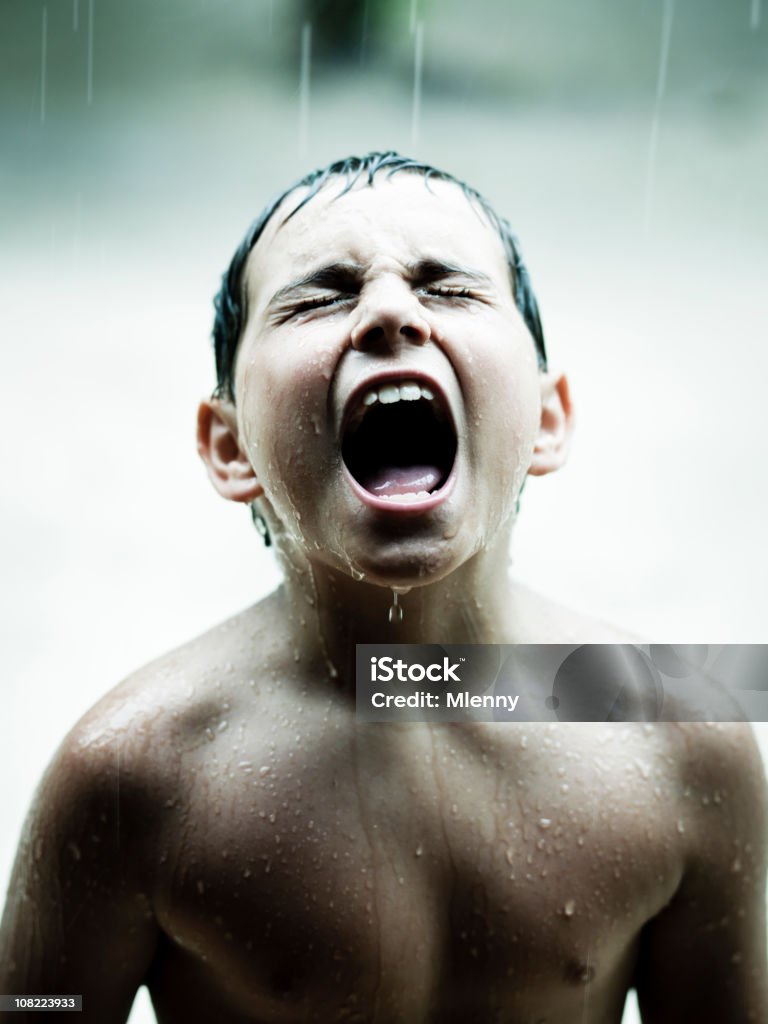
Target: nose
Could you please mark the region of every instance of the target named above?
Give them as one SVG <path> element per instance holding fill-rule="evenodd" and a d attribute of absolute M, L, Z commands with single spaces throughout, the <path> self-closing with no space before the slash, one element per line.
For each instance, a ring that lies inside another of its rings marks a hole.
<path fill-rule="evenodd" d="M 412 344 L 422 345 L 431 337 L 431 330 L 418 301 L 406 283 L 399 281 L 381 281 L 365 290 L 358 307 L 358 316 L 351 333 L 352 348 L 359 350 L 396 346 L 406 341 Z"/>

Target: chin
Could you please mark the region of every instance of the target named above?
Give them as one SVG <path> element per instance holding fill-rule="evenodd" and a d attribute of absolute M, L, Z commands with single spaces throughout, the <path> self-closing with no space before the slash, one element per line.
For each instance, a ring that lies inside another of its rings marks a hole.
<path fill-rule="evenodd" d="M 363 573 L 366 582 L 388 588 L 414 588 L 438 582 L 454 572 L 469 560 L 473 552 L 464 548 L 457 535 L 447 539 L 441 534 L 429 536 L 429 531 L 419 531 L 419 535 L 410 534 L 397 538 L 389 537 L 386 541 L 369 539 L 366 545 L 355 545 L 345 548 L 351 563 L 357 571 Z"/>

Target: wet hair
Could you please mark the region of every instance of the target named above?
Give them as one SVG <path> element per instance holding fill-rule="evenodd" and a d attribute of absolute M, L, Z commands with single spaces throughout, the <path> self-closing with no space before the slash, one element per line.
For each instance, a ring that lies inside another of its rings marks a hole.
<path fill-rule="evenodd" d="M 344 184 L 336 199 L 349 192 L 361 181 L 367 186 L 373 186 L 376 174 L 385 173 L 387 180 L 400 172 L 421 175 L 428 188 L 431 180 L 446 181 L 459 187 L 473 206 L 479 207 L 500 238 L 507 258 L 515 302 L 533 338 L 540 370 L 546 369 L 547 363 L 543 332 L 537 303 L 526 267 L 522 259 L 519 244 L 507 221 L 498 215 L 489 202 L 475 189 L 449 173 L 391 151 L 370 153 L 361 157 L 351 156 L 311 172 L 296 182 L 272 200 L 248 229 L 222 278 L 221 286 L 214 300 L 215 315 L 213 333 L 217 378 L 216 395 L 233 398 L 233 373 L 236 351 L 247 316 L 243 273 L 249 254 L 278 208 L 295 191 L 306 187 L 308 191 L 296 207 L 287 214 L 282 223 L 286 223 L 316 196 L 330 180 L 341 179 Z"/>

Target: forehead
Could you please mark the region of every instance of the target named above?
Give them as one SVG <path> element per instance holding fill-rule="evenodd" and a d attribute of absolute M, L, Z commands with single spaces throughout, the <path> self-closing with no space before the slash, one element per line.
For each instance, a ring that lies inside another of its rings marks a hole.
<path fill-rule="evenodd" d="M 254 248 L 246 266 L 246 281 L 250 299 L 255 299 L 325 263 L 350 259 L 366 268 L 379 262 L 410 263 L 425 256 L 472 267 L 500 281 L 509 281 L 508 265 L 501 240 L 481 209 L 471 203 L 459 186 L 449 182 L 430 180 L 428 184 L 421 175 L 404 172 L 387 178 L 381 174 L 370 186 L 362 182 L 344 195 L 339 194 L 344 187 L 342 179 L 333 179 L 289 220 L 285 220 L 306 195 L 306 189 L 292 193 L 275 213 Z"/>

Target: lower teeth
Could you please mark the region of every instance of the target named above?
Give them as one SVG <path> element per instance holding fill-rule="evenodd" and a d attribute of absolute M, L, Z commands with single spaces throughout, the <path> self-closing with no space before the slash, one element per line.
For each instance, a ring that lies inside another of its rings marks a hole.
<path fill-rule="evenodd" d="M 429 492 L 425 490 L 420 491 L 389 495 L 379 495 L 380 499 L 395 503 L 409 503 L 418 500 L 422 500 L 429 497 Z"/>

